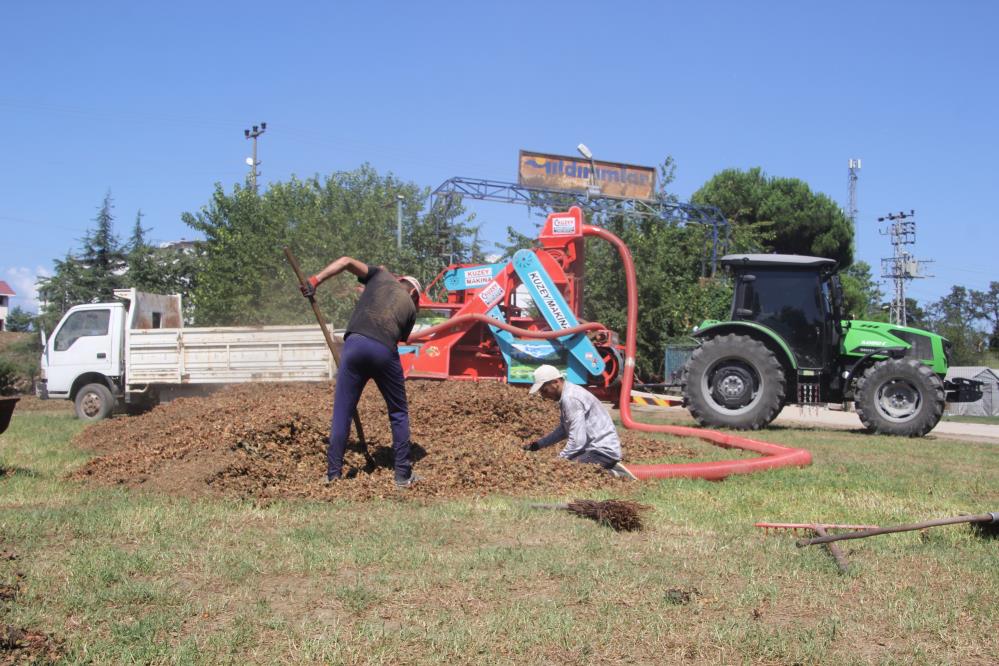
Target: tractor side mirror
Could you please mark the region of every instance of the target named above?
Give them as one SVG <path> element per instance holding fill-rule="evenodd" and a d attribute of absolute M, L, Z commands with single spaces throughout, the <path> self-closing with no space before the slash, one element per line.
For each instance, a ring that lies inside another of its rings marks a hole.
<path fill-rule="evenodd" d="M 841 313 L 843 310 L 844 301 L 842 288 L 840 278 L 838 274 L 837 274 L 830 277 L 831 294 L 834 310 L 837 313 Z"/>

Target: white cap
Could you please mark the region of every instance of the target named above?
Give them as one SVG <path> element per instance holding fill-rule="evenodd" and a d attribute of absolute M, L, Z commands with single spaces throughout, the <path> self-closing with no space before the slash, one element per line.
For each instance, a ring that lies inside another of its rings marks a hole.
<path fill-rule="evenodd" d="M 412 287 L 415 288 L 418 293 L 422 293 L 422 287 L 419 281 L 415 277 L 406 275 L 408 276 L 402 276 L 398 278 L 398 282 L 403 282 L 408 284 Z"/>
<path fill-rule="evenodd" d="M 546 364 L 538 367 L 533 374 L 534 378 L 534 382 L 530 389 L 529 393 L 534 394 L 547 382 L 562 378 L 561 372 L 555 367 L 551 365 Z"/>

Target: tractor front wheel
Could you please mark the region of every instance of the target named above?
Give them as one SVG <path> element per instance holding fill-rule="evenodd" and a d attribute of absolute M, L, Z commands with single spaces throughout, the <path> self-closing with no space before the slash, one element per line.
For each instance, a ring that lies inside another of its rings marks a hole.
<path fill-rule="evenodd" d="M 870 367 L 857 382 L 855 404 L 857 413 L 865 427 L 876 433 L 898 436 L 915 437 L 923 436 L 935 427 L 941 418 L 945 403 L 945 394 L 943 382 L 929 367 L 915 359 L 883 360 Z"/>
<path fill-rule="evenodd" d="M 693 352 L 684 369 L 683 393 L 690 412 L 700 425 L 754 430 L 768 425 L 777 415 L 784 401 L 785 381 L 783 370 L 775 355 L 762 343 L 749 337 L 730 334 L 707 340 Z"/>

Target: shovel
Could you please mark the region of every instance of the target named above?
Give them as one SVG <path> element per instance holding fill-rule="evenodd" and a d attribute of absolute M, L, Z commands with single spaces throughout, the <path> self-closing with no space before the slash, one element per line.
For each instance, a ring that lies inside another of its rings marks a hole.
<path fill-rule="evenodd" d="M 333 358 L 339 369 L 340 363 L 340 355 L 319 307 L 315 300 L 314 296 L 309 296 L 308 299 L 325 338 Z M 353 421 L 359 443 L 368 467 L 373 470 L 376 464 L 367 447 L 360 418 L 355 408 L 353 416 Z M 296 276 L 301 286 L 305 287 L 307 281 L 290 249 L 285 246 L 284 253 Z"/>

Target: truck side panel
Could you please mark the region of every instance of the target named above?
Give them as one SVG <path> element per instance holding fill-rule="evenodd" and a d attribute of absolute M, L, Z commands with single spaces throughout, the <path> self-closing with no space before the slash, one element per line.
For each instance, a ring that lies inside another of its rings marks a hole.
<path fill-rule="evenodd" d="M 139 390 L 149 384 L 209 384 L 255 382 L 324 381 L 334 378 L 336 368 L 321 330 L 314 326 L 266 326 L 262 327 L 244 327 L 130 330 L 126 364 L 129 389 Z"/>

